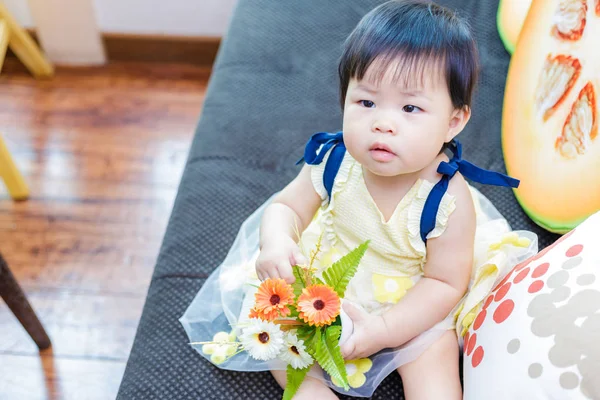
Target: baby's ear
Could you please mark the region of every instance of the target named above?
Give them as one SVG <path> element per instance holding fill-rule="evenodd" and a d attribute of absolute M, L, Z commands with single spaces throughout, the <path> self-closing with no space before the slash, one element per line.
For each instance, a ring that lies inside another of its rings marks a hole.
<path fill-rule="evenodd" d="M 458 109 L 454 109 L 451 115 L 448 132 L 445 142 L 449 142 L 462 131 L 469 120 L 471 115 L 471 110 L 469 106 L 465 106 Z"/>

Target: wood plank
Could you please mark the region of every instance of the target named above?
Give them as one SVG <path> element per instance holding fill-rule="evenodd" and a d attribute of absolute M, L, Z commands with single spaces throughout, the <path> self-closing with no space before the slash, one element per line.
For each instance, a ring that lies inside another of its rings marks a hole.
<path fill-rule="evenodd" d="M 0 399 L 80 399 L 82 393 L 104 399 L 116 396 L 127 357 L 132 344 L 148 286 L 202 104 L 210 71 L 186 66 L 112 63 L 102 68 L 58 69 L 52 81 L 35 81 L 18 62 L 7 58 L 0 80 L 0 126 L 11 154 L 30 187 L 31 198 L 23 202 L 11 202 L 4 188 L 0 186 L 0 250 L 22 286 L 53 342 L 53 353 L 39 353 L 33 342 L 0 299 Z"/>
<path fill-rule="evenodd" d="M 14 233 L 2 241 L 2 252 L 16 278 L 23 287 L 60 288 L 93 293 L 115 293 L 144 294 L 149 284 L 161 241 L 157 238 L 153 240 L 142 238 L 121 238 L 115 235 L 97 236 L 49 231 L 40 233 Z"/>
<path fill-rule="evenodd" d="M 175 194 L 175 187 L 160 187 L 162 186 L 132 184 L 128 187 L 128 182 L 114 182 L 92 181 L 87 182 L 82 180 L 65 181 L 51 180 L 44 182 L 42 178 L 29 178 L 34 190 L 30 199 L 26 202 L 0 201 L 0 230 L 12 231 L 20 228 L 17 219 L 24 218 L 45 218 L 49 224 L 64 221 L 79 221 L 91 224 L 116 224 L 120 227 L 134 223 L 144 230 L 150 225 L 158 226 L 159 232 L 169 215 Z M 86 226 L 86 232 L 96 232 L 96 226 Z M 109 233 L 115 232 L 110 228 Z M 6 224 L 1 223 L 6 220 Z"/>
<path fill-rule="evenodd" d="M 146 294 L 132 295 L 120 295 L 112 294 L 102 295 L 75 293 L 68 290 L 57 290 L 39 289 L 29 290 L 25 288 L 26 295 L 52 342 L 53 356 L 64 358 L 103 359 L 126 361 L 131 348 Z M 0 343 L 0 354 L 27 355 L 35 355 L 39 353 L 38 349 L 3 301 L 0 301 L 0 329 L 2 336 Z"/>
<path fill-rule="evenodd" d="M 37 81 L 32 81 L 31 77 L 18 60 L 7 58 L 2 79 L 9 79 L 12 83 L 40 88 L 53 87 L 68 89 L 78 89 L 77 82 L 81 82 L 85 85 L 94 85 L 100 88 L 103 81 L 117 84 L 121 82 L 131 87 L 164 88 L 171 90 L 175 88 L 191 91 L 195 88 L 200 89 L 197 93 L 202 96 L 212 68 L 169 63 L 156 63 L 150 64 L 142 62 L 110 62 L 104 66 L 76 67 L 58 67 L 53 80 Z"/>
<path fill-rule="evenodd" d="M 12 124 L 3 129 L 7 131 L 22 125 L 41 122 L 46 125 L 61 124 L 64 128 L 83 127 L 98 127 L 98 126 L 118 128 L 122 126 L 134 126 L 165 134 L 164 129 L 170 127 L 181 128 L 183 123 L 190 120 L 188 114 L 192 111 L 199 112 L 198 105 L 199 97 L 175 91 L 152 91 L 160 98 L 154 99 L 141 97 L 141 92 L 148 93 L 143 89 L 128 88 L 128 93 L 122 88 L 97 88 L 98 92 L 88 99 L 83 98 L 77 99 L 64 90 L 40 95 L 38 91 L 32 90 L 24 90 L 20 93 L 16 93 L 10 100 L 6 99 L 0 102 L 0 119 Z M 22 121 L 15 120 L 20 114 L 25 114 Z M 46 131 L 52 127 L 40 126 Z M 87 84 L 92 91 L 95 85 Z M 182 121 L 176 118 L 188 117 Z"/>
<path fill-rule="evenodd" d="M 54 400 L 80 399 L 95 400 L 115 399 L 126 364 L 124 361 L 67 359 L 53 357 L 51 353 L 47 353 L 42 356 L 25 356 L 0 354 L 0 395 L 1 399 L 39 400 L 49 399 Z"/>
<path fill-rule="evenodd" d="M 114 241 L 114 235 L 121 236 L 124 241 L 158 240 L 162 238 L 170 211 L 169 206 L 172 202 L 168 201 L 153 204 L 150 199 L 146 202 L 133 200 L 113 201 L 108 200 L 102 205 L 93 202 L 75 201 L 56 202 L 51 199 L 30 199 L 31 205 L 24 211 L 18 210 L 24 208 L 17 205 L 7 212 L 0 212 L 0 237 L 4 245 L 8 246 L 12 243 L 19 243 L 21 239 L 30 240 L 26 237 L 19 239 L 18 234 L 28 235 L 32 233 L 41 233 L 46 240 L 50 240 L 54 234 L 63 234 L 73 238 L 78 235 L 89 236 L 93 239 L 102 236 L 113 236 L 109 239 Z M 69 214 L 69 208 L 75 211 Z"/>
<path fill-rule="evenodd" d="M 6 136 L 9 148 L 15 162 L 24 177 L 40 177 L 63 180 L 98 180 L 115 182 L 160 185 L 176 188 L 179 183 L 180 175 L 188 155 L 189 138 L 171 142 L 164 140 L 162 142 L 149 140 L 145 143 L 140 143 L 140 147 L 128 151 L 123 142 L 128 140 L 124 137 L 116 138 L 107 137 L 101 144 L 95 140 L 82 140 L 76 139 L 71 142 L 60 139 L 44 144 L 43 140 L 27 143 L 26 136 L 17 143 L 14 139 L 18 134 L 19 130 L 14 130 Z M 29 184 L 32 196 L 36 195 L 37 189 Z M 94 131 L 81 132 L 81 135 L 95 135 Z M 134 148 L 137 141 L 133 139 L 129 145 Z"/>
<path fill-rule="evenodd" d="M 174 68 L 158 67 L 154 70 L 137 64 L 127 68 L 120 66 L 108 66 L 105 72 L 97 68 L 82 68 L 67 75 L 60 69 L 54 81 L 42 82 L 10 76 L 10 95 L 0 95 L 0 121 L 9 149 L 24 176 L 40 176 L 63 179 L 98 179 L 116 181 L 157 183 L 176 187 L 187 153 L 204 94 L 201 88 L 206 83 L 207 73 L 192 73 L 187 67 L 178 75 L 173 73 Z M 80 92 L 93 91 L 94 96 L 76 96 Z"/>
<path fill-rule="evenodd" d="M 116 235 L 152 239 L 160 239 L 163 235 L 175 196 L 175 182 L 169 187 L 152 184 L 75 179 L 59 180 L 36 176 L 28 177 L 28 181 L 35 191 L 34 195 L 28 202 L 14 202 L 5 197 L 0 203 L 0 238 L 13 233 L 60 232 L 64 233 L 97 235 Z M 175 175 L 177 180 L 181 170 L 177 170 Z"/>

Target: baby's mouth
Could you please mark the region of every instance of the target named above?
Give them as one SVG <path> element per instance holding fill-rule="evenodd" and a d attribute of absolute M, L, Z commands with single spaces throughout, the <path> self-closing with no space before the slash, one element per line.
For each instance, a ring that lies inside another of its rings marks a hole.
<path fill-rule="evenodd" d="M 374 152 L 384 152 L 389 153 L 393 155 L 395 155 L 395 154 L 390 147 L 385 144 L 381 143 L 375 143 L 370 147 L 369 151 Z"/>
<path fill-rule="evenodd" d="M 369 152 L 374 160 L 381 162 L 385 162 L 390 161 L 396 157 L 396 154 L 392 151 L 390 147 L 382 143 L 374 143 L 369 150 Z"/>

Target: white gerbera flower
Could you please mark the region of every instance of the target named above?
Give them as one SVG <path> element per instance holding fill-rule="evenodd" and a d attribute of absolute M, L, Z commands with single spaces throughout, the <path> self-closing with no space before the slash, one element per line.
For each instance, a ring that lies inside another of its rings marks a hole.
<path fill-rule="evenodd" d="M 245 328 L 240 336 L 240 340 L 244 348 L 253 358 L 264 361 L 274 359 L 280 353 L 284 346 L 283 333 L 278 325 L 271 322 L 265 321 L 256 318 L 252 318 L 248 320 L 249 326 Z"/>
<path fill-rule="evenodd" d="M 290 332 L 287 332 L 284 337 L 285 341 L 285 345 L 279 357 L 295 369 L 300 369 L 305 368 L 312 364 L 313 359 L 306 351 L 304 343 L 294 334 Z"/>

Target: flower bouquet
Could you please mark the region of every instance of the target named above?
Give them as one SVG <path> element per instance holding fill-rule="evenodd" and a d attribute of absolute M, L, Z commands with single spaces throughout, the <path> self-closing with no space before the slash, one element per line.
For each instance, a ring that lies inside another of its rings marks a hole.
<path fill-rule="evenodd" d="M 212 363 L 219 364 L 245 350 L 252 357 L 258 360 L 283 360 L 287 365 L 287 383 L 282 399 L 292 399 L 311 368 L 316 361 L 333 379 L 348 391 L 349 386 L 345 363 L 340 350 L 340 337 L 342 333 L 341 318 L 341 300 L 350 281 L 357 271 L 359 264 L 370 242 L 366 241 L 327 268 L 319 277 L 313 265 L 321 245 L 317 242 L 317 249 L 311 253 L 309 266 L 293 266 L 295 281 L 291 286 L 282 279 L 267 279 L 261 283 L 255 295 L 255 301 L 249 315 L 249 319 L 238 325 L 240 332 L 238 341 L 233 333 L 220 332 L 209 342 L 191 343 L 203 345 L 202 352 L 211 355 Z"/>

